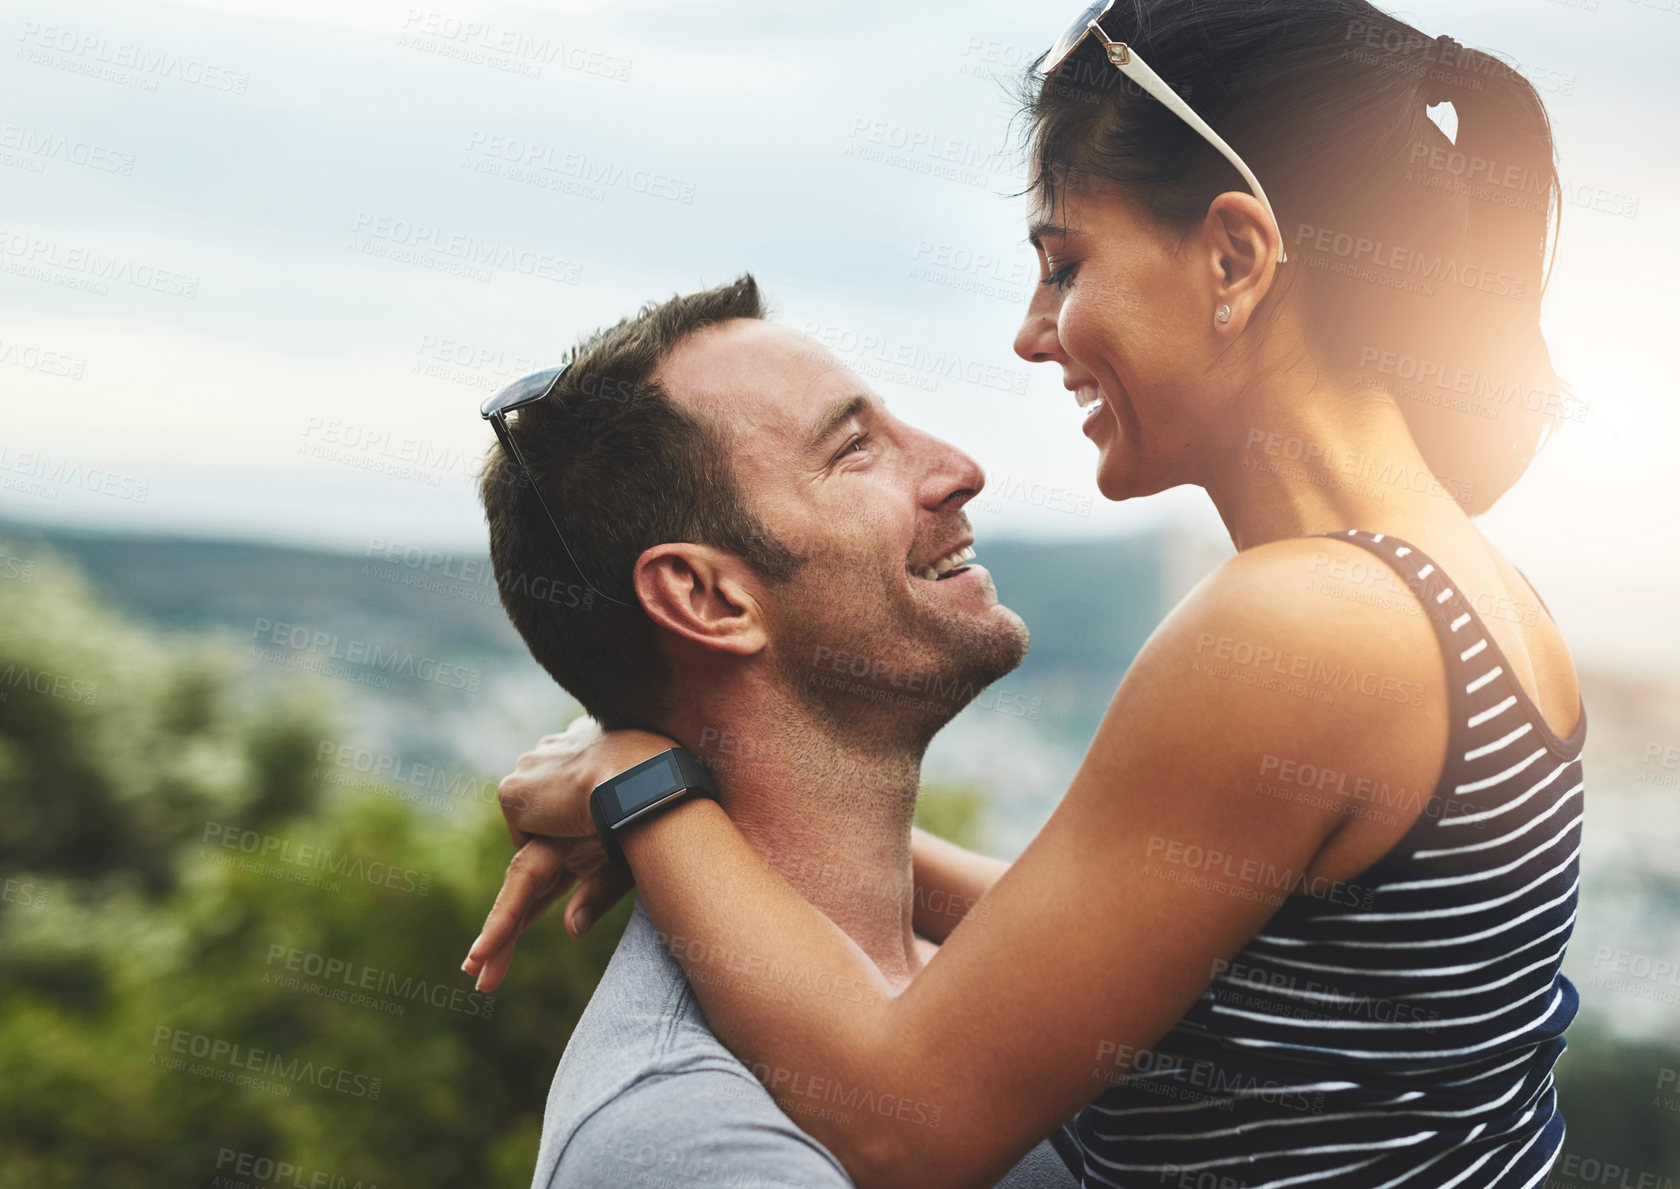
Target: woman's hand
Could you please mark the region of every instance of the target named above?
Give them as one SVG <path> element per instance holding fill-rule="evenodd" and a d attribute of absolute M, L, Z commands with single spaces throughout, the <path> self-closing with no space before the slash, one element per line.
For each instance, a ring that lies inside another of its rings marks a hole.
<path fill-rule="evenodd" d="M 562 734 L 544 736 L 534 749 L 521 755 L 514 770 L 499 783 L 498 798 L 514 844 L 521 847 L 533 834 L 557 839 L 595 837 L 588 798 L 596 786 L 632 766 L 678 744 L 665 736 L 638 730 L 603 731 L 598 722 L 586 716 L 575 719 Z"/>
<path fill-rule="evenodd" d="M 515 768 L 499 785 L 499 798 L 510 836 L 518 848 L 482 932 L 473 944 L 461 969 L 476 976 L 478 990 L 493 991 L 503 981 L 519 937 L 561 896 L 578 885 L 563 915 L 568 934 L 578 939 L 634 885 L 632 877 L 609 862 L 597 837 L 587 803 L 591 792 L 601 782 L 675 744 L 663 736 L 637 731 L 603 732 L 595 721 L 579 717 L 563 734 L 545 736 L 533 750 L 522 755 Z"/>

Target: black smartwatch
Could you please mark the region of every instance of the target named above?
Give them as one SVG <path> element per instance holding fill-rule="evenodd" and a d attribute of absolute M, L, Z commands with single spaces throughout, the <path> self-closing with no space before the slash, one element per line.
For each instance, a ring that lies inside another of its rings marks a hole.
<path fill-rule="evenodd" d="M 716 800 L 716 791 L 709 774 L 697 756 L 683 748 L 672 748 L 656 755 L 596 786 L 590 797 L 590 811 L 599 838 L 610 860 L 621 869 L 630 870 L 617 838 L 620 831 L 642 819 L 697 795 Z"/>

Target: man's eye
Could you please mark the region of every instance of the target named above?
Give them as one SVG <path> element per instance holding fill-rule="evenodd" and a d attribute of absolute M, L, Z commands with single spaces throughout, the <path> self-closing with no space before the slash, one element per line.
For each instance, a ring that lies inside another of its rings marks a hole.
<path fill-rule="evenodd" d="M 1078 268 L 1078 264 L 1069 264 L 1052 272 L 1040 282 L 1044 285 L 1055 287 L 1059 290 L 1064 290 Z"/>
<path fill-rule="evenodd" d="M 869 434 L 860 434 L 853 437 L 840 452 L 841 457 L 860 451 L 869 440 Z"/>

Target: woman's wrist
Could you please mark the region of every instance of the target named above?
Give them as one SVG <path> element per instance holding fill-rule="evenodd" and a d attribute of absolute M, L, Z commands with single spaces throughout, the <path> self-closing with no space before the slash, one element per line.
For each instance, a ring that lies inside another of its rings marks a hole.
<path fill-rule="evenodd" d="M 717 802 L 702 796 L 692 796 L 668 808 L 660 810 L 621 829 L 617 835 L 617 840 L 637 882 L 645 885 L 646 877 L 644 873 L 662 865 L 667 857 L 689 853 L 704 853 L 701 843 L 709 830 L 715 830 L 720 823 L 727 824 L 727 816 Z"/>
<path fill-rule="evenodd" d="M 606 733 L 591 748 L 584 758 L 588 761 L 588 786 L 584 793 L 586 802 L 596 788 L 658 754 L 681 746 L 676 741 L 666 736 L 648 731 L 626 729 Z"/>

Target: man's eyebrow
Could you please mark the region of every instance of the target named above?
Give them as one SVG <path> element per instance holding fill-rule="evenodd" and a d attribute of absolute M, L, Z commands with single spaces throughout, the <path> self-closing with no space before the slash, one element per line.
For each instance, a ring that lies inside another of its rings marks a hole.
<path fill-rule="evenodd" d="M 815 454 L 849 421 L 872 408 L 874 403 L 870 397 L 862 394 L 841 399 L 831 406 L 817 427 L 807 438 L 805 449 L 806 454 Z"/>
<path fill-rule="evenodd" d="M 1036 248 L 1042 249 L 1042 239 L 1047 236 L 1065 238 L 1070 234 L 1066 227 L 1043 221 L 1038 221 L 1030 225 L 1029 229 L 1028 242 Z"/>

